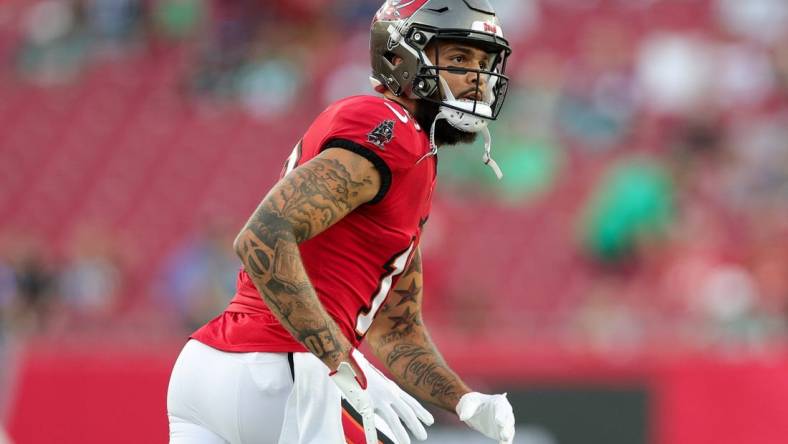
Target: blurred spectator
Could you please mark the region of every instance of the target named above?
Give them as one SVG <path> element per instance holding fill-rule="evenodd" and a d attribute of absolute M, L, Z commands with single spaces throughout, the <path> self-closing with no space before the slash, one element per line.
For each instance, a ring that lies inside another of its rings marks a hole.
<path fill-rule="evenodd" d="M 343 28 L 347 26 L 363 26 L 371 21 L 371 18 L 380 6 L 379 2 L 372 2 L 352 0 L 332 0 L 330 9 L 328 8 L 332 18 L 338 17 L 342 22 Z"/>
<path fill-rule="evenodd" d="M 493 0 L 493 4 L 500 19 L 502 28 L 506 30 L 505 37 L 514 42 L 521 41 L 537 30 L 542 23 L 540 21 L 539 2 L 536 0 Z"/>
<path fill-rule="evenodd" d="M 9 314 L 12 308 L 12 305 L 16 300 L 18 296 L 18 288 L 14 271 L 10 264 L 5 261 L 5 258 L 0 257 L 0 342 L 2 342 L 2 334 L 8 321 Z"/>
<path fill-rule="evenodd" d="M 595 259 L 607 264 L 622 264 L 635 262 L 643 247 L 664 237 L 674 222 L 675 202 L 673 185 L 669 176 L 663 165 L 654 159 L 643 157 L 627 158 L 612 165 L 597 187 L 585 208 L 583 222 L 583 244 Z"/>
<path fill-rule="evenodd" d="M 0 362 L 4 363 L 0 367 L 0 419 L 6 418 L 7 406 L 11 391 L 11 377 L 13 366 L 11 346 L 13 333 L 12 328 L 17 309 L 18 297 L 18 286 L 15 272 L 10 263 L 4 256 L 4 248 L 0 248 Z M 11 441 L 4 439 L 2 426 L 0 426 L 0 444 Z"/>
<path fill-rule="evenodd" d="M 238 74 L 238 96 L 242 104 L 249 114 L 265 120 L 286 116 L 292 109 L 296 102 L 302 80 L 298 70 L 288 58 L 267 57 L 259 62 L 253 61 L 244 65 Z"/>
<path fill-rule="evenodd" d="M 741 266 L 735 265 L 722 265 L 710 270 L 709 275 L 699 280 L 699 288 L 695 299 L 691 304 L 691 310 L 699 315 L 709 326 L 710 340 L 719 343 L 735 344 L 739 342 L 751 343 L 757 345 L 761 340 L 763 327 L 756 318 L 760 296 L 757 292 L 752 274 Z"/>
<path fill-rule="evenodd" d="M 77 6 L 72 0 L 42 0 L 36 2 L 27 9 L 23 24 L 24 28 L 23 43 L 16 56 L 19 69 L 26 78 L 41 84 L 48 85 L 71 82 L 78 75 L 87 56 L 88 42 L 87 37 L 79 27 L 77 11 Z"/>
<path fill-rule="evenodd" d="M 772 51 L 772 62 L 778 89 L 776 96 L 781 99 L 785 99 L 788 98 L 788 32 L 787 32 L 778 43 L 774 47 Z"/>
<path fill-rule="evenodd" d="M 335 101 L 349 96 L 373 93 L 369 78 L 370 74 L 368 55 L 369 39 L 368 33 L 365 29 L 363 32 L 358 32 L 350 38 L 346 39 L 344 43 L 348 56 L 342 63 L 333 63 L 324 81 L 321 106 L 326 107 Z"/>
<path fill-rule="evenodd" d="M 783 34 L 788 24 L 788 4 L 782 0 L 749 0 L 745 1 L 735 0 L 716 0 L 717 13 L 722 24 L 728 29 L 743 36 L 765 43 L 772 43 Z"/>
<path fill-rule="evenodd" d="M 785 144 L 788 139 L 788 114 L 782 113 L 758 118 L 742 119 L 732 126 L 729 146 L 730 154 L 732 158 L 727 172 L 730 204 L 757 217 L 758 212 L 781 203 L 788 192 L 788 151 Z"/>
<path fill-rule="evenodd" d="M 92 37 L 96 39 L 102 50 L 114 51 L 123 47 L 137 33 L 141 17 L 141 0 L 83 0 L 83 11 L 85 18 L 85 23 Z"/>
<path fill-rule="evenodd" d="M 574 332 L 573 342 L 581 344 L 594 350 L 618 355 L 630 353 L 638 348 L 646 338 L 645 325 L 641 319 L 642 314 L 633 307 L 622 290 L 626 285 L 624 281 L 625 277 L 621 275 L 611 274 L 598 278 L 587 291 L 583 298 L 579 301 L 573 322 Z"/>
<path fill-rule="evenodd" d="M 494 149 L 493 155 L 505 175 L 500 181 L 481 163 L 481 147 L 462 146 L 442 152 L 439 169 L 443 185 L 441 193 L 493 199 L 501 203 L 515 206 L 526 204 L 548 192 L 555 183 L 563 162 L 563 152 L 554 142 L 530 138 L 506 129 L 493 130 Z"/>
<path fill-rule="evenodd" d="M 189 82 L 195 93 L 209 96 L 220 101 L 233 98 L 236 72 L 245 62 L 252 49 L 261 26 L 269 16 L 264 3 L 253 0 L 221 0 L 213 3 L 212 25 L 200 41 L 201 47 L 196 66 Z"/>
<path fill-rule="evenodd" d="M 788 239 L 788 231 L 785 226 L 781 230 L 767 229 L 766 235 L 760 236 L 756 242 L 751 260 L 753 273 L 759 292 L 763 298 L 762 303 L 767 312 L 783 318 L 782 328 L 784 332 L 788 326 L 788 251 L 784 247 L 782 240 Z"/>
<path fill-rule="evenodd" d="M 94 229 L 89 230 L 83 229 L 74 239 L 69 256 L 59 273 L 58 287 L 63 306 L 80 321 L 90 320 L 95 321 L 113 314 L 118 305 L 122 292 L 123 283 L 120 269 L 117 265 L 117 253 L 111 241 L 112 237 Z"/>
<path fill-rule="evenodd" d="M 582 37 L 578 40 L 581 44 L 577 58 L 572 61 L 561 98 L 558 105 L 558 121 L 560 129 L 575 143 L 588 150 L 606 150 L 611 148 L 623 138 L 629 130 L 634 117 L 636 94 L 632 63 L 631 32 L 622 22 L 606 21 L 591 21 L 587 24 Z"/>
<path fill-rule="evenodd" d="M 152 13 L 158 33 L 165 38 L 171 40 L 183 40 L 195 37 L 198 31 L 206 19 L 207 13 L 207 2 L 204 0 L 163 0 L 155 2 Z"/>
<path fill-rule="evenodd" d="M 13 309 L 11 329 L 25 332 L 43 331 L 47 326 L 52 314 L 52 309 L 57 301 L 56 284 L 56 274 L 51 264 L 45 261 L 42 254 L 33 243 L 19 245 L 13 253 L 13 264 L 18 298 Z"/>
<path fill-rule="evenodd" d="M 767 53 L 759 46 L 752 44 L 730 44 L 718 46 L 716 53 L 717 61 L 716 78 L 718 83 L 716 93 L 717 100 L 720 106 L 725 109 L 735 108 L 737 111 L 758 105 L 765 101 L 775 85 L 775 75 Z"/>
<path fill-rule="evenodd" d="M 225 308 L 235 291 L 235 279 L 240 269 L 240 264 L 232 249 L 233 235 L 228 231 L 217 226 L 212 227 L 185 241 L 170 254 L 163 264 L 154 287 L 154 295 L 176 314 L 185 330 L 192 330 L 204 323 L 206 319 L 214 316 Z"/>
<path fill-rule="evenodd" d="M 643 93 L 645 104 L 649 109 L 664 113 L 690 114 L 705 103 L 709 102 L 713 89 L 713 81 L 715 73 L 715 62 L 713 48 L 709 42 L 697 36 L 672 33 L 655 33 L 646 37 L 641 46 L 637 67 L 638 81 Z"/>
<path fill-rule="evenodd" d="M 10 331 L 10 327 L 15 304 L 18 297 L 18 288 L 15 273 L 10 264 L 5 261 L 5 258 L 0 255 L 0 361 L 5 361 L 5 357 L 7 337 Z M 4 366 L 0 366 L 0 389 L 4 387 L 5 377 Z M 2 404 L 4 400 L 0 395 L 0 413 L 3 412 Z"/>
<path fill-rule="evenodd" d="M 525 136 L 546 139 L 555 137 L 558 106 L 561 101 L 568 75 L 568 69 L 561 57 L 557 52 L 544 49 L 536 49 L 523 62 L 519 70 L 509 75 L 512 77 L 510 89 L 506 104 L 506 112 L 502 114 L 502 128 Z"/>

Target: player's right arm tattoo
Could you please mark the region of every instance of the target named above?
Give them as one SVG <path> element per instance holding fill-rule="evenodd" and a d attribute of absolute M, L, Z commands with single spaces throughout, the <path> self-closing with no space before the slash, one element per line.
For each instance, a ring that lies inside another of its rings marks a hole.
<path fill-rule="evenodd" d="M 377 316 L 367 335 L 367 339 L 374 353 L 387 367 L 398 384 L 421 399 L 428 401 L 450 411 L 454 411 L 460 397 L 471 391 L 448 366 L 431 340 L 422 320 L 421 313 L 422 289 L 423 278 L 420 252 L 417 250 L 413 259 Z"/>
<path fill-rule="evenodd" d="M 330 368 L 335 369 L 341 361 L 347 358 L 351 345 L 321 304 L 303 267 L 298 244 L 322 232 L 359 206 L 373 198 L 379 188 L 379 178 L 371 163 L 357 155 L 343 150 L 328 150 L 281 179 L 262 201 L 235 240 L 234 247 L 246 270 L 268 307 L 290 333 Z"/>

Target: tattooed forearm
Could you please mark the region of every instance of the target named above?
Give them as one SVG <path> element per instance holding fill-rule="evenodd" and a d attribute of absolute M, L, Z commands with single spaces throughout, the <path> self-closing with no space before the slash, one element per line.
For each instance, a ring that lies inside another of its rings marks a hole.
<path fill-rule="evenodd" d="M 396 306 L 399 306 L 412 302 L 417 302 L 416 298 L 421 292 L 421 286 L 417 285 L 416 280 L 417 279 L 413 279 L 409 288 L 401 290 L 393 290 L 398 296 L 399 294 L 400 299 Z"/>
<path fill-rule="evenodd" d="M 382 310 L 380 322 L 385 323 L 387 330 L 383 332 L 378 331 L 370 339 L 370 343 L 376 355 L 381 358 L 400 385 L 420 397 L 448 409 L 453 410 L 461 395 L 469 391 L 455 374 L 450 370 L 437 351 L 423 327 L 418 306 L 411 303 L 403 304 L 404 308 L 391 308 L 396 303 L 390 302 Z"/>
<path fill-rule="evenodd" d="M 327 327 L 320 330 L 312 330 L 306 329 L 301 331 L 298 340 L 304 344 L 311 353 L 322 359 L 332 354 L 336 353 L 340 350 L 340 346 L 331 331 Z"/>
<path fill-rule="evenodd" d="M 456 375 L 452 372 L 435 351 L 429 346 L 410 343 L 402 343 L 394 346 L 388 354 L 385 361 L 388 368 L 398 376 L 398 380 L 413 392 L 423 398 L 431 401 L 447 409 L 452 410 L 459 400 L 460 396 L 468 391 Z"/>
<path fill-rule="evenodd" d="M 423 278 L 422 274 L 421 253 L 417 250 L 411 262 L 380 311 L 367 335 L 369 343 L 374 353 L 387 367 L 399 385 L 423 400 L 431 402 L 448 410 L 453 411 L 461 396 L 471 391 L 448 366 L 430 339 L 422 322 L 421 314 Z"/>
<path fill-rule="evenodd" d="M 389 355 L 386 363 L 390 366 L 395 365 L 399 360 L 403 360 L 404 364 L 402 373 L 405 378 L 411 377 L 412 381 L 415 386 L 426 386 L 430 391 L 430 396 L 434 397 L 438 396 L 445 397 L 456 396 L 456 389 L 452 384 L 449 377 L 443 375 L 441 364 L 435 362 L 433 353 L 425 348 L 410 344 L 402 344 L 394 347 L 394 349 Z"/>
<path fill-rule="evenodd" d="M 410 307 L 406 307 L 404 311 L 400 314 L 388 315 L 391 310 L 390 306 L 383 306 L 381 316 L 387 316 L 387 318 L 392 324 L 391 329 L 375 338 L 373 342 L 377 346 L 382 346 L 403 340 L 410 337 L 417 338 L 423 340 L 426 338 L 421 330 L 415 328 L 421 325 L 421 321 L 417 311 L 411 312 Z"/>
<path fill-rule="evenodd" d="M 364 188 L 374 183 L 370 176 L 355 181 L 342 162 L 331 158 L 316 158 L 281 180 L 266 197 L 249 220 L 235 241 L 235 250 L 266 304 L 287 330 L 309 350 L 333 369 L 350 353 L 351 345 L 321 304 L 308 278 L 301 259 L 298 244 L 325 230 L 360 204 L 359 197 L 370 193 Z"/>
<path fill-rule="evenodd" d="M 349 343 L 326 312 L 316 295 L 303 268 L 297 246 L 291 232 L 289 241 L 285 232 L 277 236 L 267 236 L 265 230 L 257 230 L 248 226 L 237 238 L 237 250 L 247 272 L 269 308 L 287 330 L 302 344 L 331 368 L 335 368 L 349 350 Z M 266 243 L 261 238 L 270 238 Z"/>
<path fill-rule="evenodd" d="M 415 311 L 411 313 L 410 307 L 406 307 L 404 311 L 398 316 L 389 316 L 389 320 L 393 322 L 391 329 L 394 331 L 399 331 L 405 333 L 409 333 L 413 330 L 414 326 L 421 325 L 421 323 L 418 317 L 419 313 Z"/>

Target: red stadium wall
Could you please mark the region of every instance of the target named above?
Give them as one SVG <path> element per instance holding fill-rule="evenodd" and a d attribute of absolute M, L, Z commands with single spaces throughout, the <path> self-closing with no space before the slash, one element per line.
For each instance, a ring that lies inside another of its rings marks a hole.
<path fill-rule="evenodd" d="M 712 358 L 668 359 L 646 359 L 622 363 L 602 360 L 597 357 L 531 353 L 524 353 L 514 359 L 487 348 L 489 355 L 447 353 L 447 359 L 470 380 L 492 380 L 493 372 L 499 382 L 503 373 L 512 383 L 506 387 L 564 384 L 611 387 L 641 383 L 649 389 L 651 403 L 648 433 L 652 444 L 784 444 L 788 431 L 788 353 L 766 360 L 738 361 L 734 363 Z M 150 350 L 114 350 L 107 347 L 71 349 L 60 346 L 33 345 L 22 358 L 8 426 L 10 435 L 16 444 L 58 443 L 167 443 L 167 428 L 165 410 L 168 375 L 179 346 L 164 346 Z M 477 362 L 486 362 L 484 369 Z"/>
<path fill-rule="evenodd" d="M 778 444 L 788 442 L 788 356 L 764 361 L 728 363 L 711 360 L 675 363 L 653 380 L 657 402 L 654 416 L 656 436 L 655 444 L 718 444 L 729 443 Z"/>
<path fill-rule="evenodd" d="M 162 443 L 167 443 L 166 393 L 169 373 L 178 350 L 135 351 L 113 350 L 109 348 L 78 350 L 64 350 L 58 347 L 36 346 L 26 352 L 20 364 L 16 388 L 11 407 L 8 430 L 14 444 L 33 443 Z"/>

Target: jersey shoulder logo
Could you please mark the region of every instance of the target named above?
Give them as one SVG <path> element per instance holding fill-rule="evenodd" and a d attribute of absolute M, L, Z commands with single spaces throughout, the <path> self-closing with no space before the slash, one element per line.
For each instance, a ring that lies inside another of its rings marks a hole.
<path fill-rule="evenodd" d="M 394 120 L 385 120 L 376 127 L 367 135 L 368 141 L 376 145 L 382 149 L 384 149 L 384 145 L 392 140 L 394 136 L 393 129 L 395 124 Z"/>

